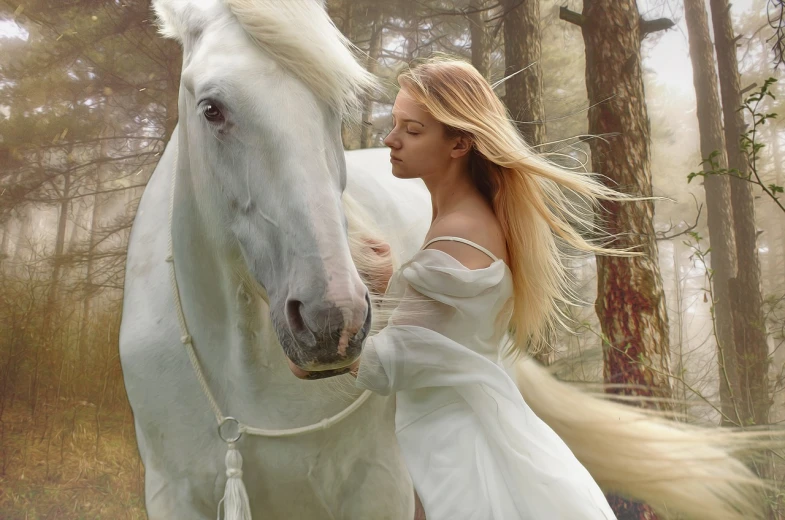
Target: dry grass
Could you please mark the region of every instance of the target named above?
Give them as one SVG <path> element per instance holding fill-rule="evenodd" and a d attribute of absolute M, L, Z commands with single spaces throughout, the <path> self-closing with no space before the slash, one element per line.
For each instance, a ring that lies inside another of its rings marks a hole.
<path fill-rule="evenodd" d="M 143 500 L 143 468 L 138 457 L 130 410 L 102 411 L 97 424 L 94 405 L 87 403 L 61 401 L 58 406 L 39 409 L 34 420 L 25 404 L 4 409 L 0 426 L 0 520 L 66 519 L 105 519 L 128 520 L 146 519 Z"/>
<path fill-rule="evenodd" d="M 146 520 L 143 498 L 144 471 L 138 456 L 130 411 L 126 408 L 113 411 L 103 411 L 99 416 L 100 436 L 96 424 L 96 408 L 90 403 L 61 401 L 57 407 L 40 407 L 34 421 L 26 404 L 17 404 L 2 411 L 0 423 L 0 520 L 79 519 Z M 771 518 L 781 519 L 785 517 L 772 512 Z M 781 475 L 778 484 L 782 485 Z"/>

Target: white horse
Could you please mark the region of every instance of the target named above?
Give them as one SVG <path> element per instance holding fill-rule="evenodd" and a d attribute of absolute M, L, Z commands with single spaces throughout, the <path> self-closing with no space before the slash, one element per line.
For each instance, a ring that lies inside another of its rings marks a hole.
<path fill-rule="evenodd" d="M 214 517 L 228 481 L 241 475 L 236 453 L 243 454 L 242 474 L 255 518 L 410 520 L 414 511 L 414 490 L 395 441 L 393 400 L 356 391 L 349 375 L 318 381 L 301 381 L 291 374 L 289 364 L 328 375 L 340 374 L 358 357 L 371 322 L 368 292 L 355 267 L 364 236 L 383 236 L 397 258 L 406 259 L 420 247 L 431 220 L 430 198 L 421 182 L 397 180 L 391 175 L 386 150 L 343 153 L 339 131 L 343 113 L 372 82 L 316 0 L 155 0 L 164 33 L 181 41 L 184 53 L 179 100 L 179 123 L 143 195 L 129 243 L 120 349 L 126 388 L 133 411 L 139 451 L 145 466 L 145 500 L 149 519 L 200 519 Z M 674 428 L 632 410 L 577 393 L 526 361 L 519 384 L 528 402 L 563 438 L 602 485 L 690 513 L 705 511 L 713 518 L 736 518 L 718 503 L 725 499 L 744 505 L 748 494 L 736 490 L 733 474 L 747 479 L 746 469 L 713 444 L 714 437 Z M 698 453 L 703 458 L 693 469 L 681 463 Z"/>
<path fill-rule="evenodd" d="M 348 408 L 360 395 L 351 382 L 297 380 L 289 371 L 287 357 L 305 369 L 343 368 L 356 359 L 369 325 L 368 292 L 352 262 L 341 200 L 344 189 L 374 211 L 375 223 L 399 256 L 412 255 L 422 242 L 430 220 L 430 201 L 424 186 L 396 180 L 390 173 L 388 153 L 382 149 L 355 155 L 348 179 L 340 135 L 341 111 L 369 80 L 318 5 L 302 2 L 259 2 L 258 20 L 272 40 L 268 46 L 251 38 L 222 1 L 156 2 L 156 8 L 167 30 L 183 42 L 184 56 L 179 100 L 179 123 L 147 187 L 140 204 L 129 244 L 120 349 L 126 388 L 133 411 L 140 454 L 145 466 L 145 502 L 150 519 L 211 518 L 224 491 L 226 443 L 220 438 L 215 417 L 183 346 L 167 259 L 170 233 L 180 302 L 195 353 L 219 410 L 247 425 L 272 430 L 285 430 L 315 424 Z M 252 510 L 261 518 L 323 518 L 392 519 L 413 518 L 413 489 L 393 435 L 394 400 L 372 395 L 355 412 L 328 429 L 280 439 L 245 435 L 237 442 Z M 170 195 L 173 199 L 171 231 L 168 222 Z M 352 331 L 346 343 L 342 331 Z"/>

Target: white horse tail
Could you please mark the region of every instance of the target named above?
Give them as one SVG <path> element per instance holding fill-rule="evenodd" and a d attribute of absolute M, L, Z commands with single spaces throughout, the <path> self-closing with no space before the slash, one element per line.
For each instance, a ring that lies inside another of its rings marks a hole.
<path fill-rule="evenodd" d="M 769 486 L 733 455 L 758 451 L 773 444 L 773 435 L 782 440 L 782 433 L 760 432 L 745 432 L 723 428 L 702 428 L 672 421 L 659 414 L 611 401 L 605 398 L 587 393 L 557 379 L 545 368 L 528 358 L 516 363 L 517 384 L 525 400 L 535 413 L 559 435 L 604 490 L 645 502 L 662 512 L 678 513 L 694 519 L 733 520 L 764 518 L 763 491 Z"/>

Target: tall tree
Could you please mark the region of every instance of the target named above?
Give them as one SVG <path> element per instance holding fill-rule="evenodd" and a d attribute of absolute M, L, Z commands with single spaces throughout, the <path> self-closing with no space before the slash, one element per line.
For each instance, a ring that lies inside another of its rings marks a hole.
<path fill-rule="evenodd" d="M 3 261 L 7 256 L 7 250 L 8 248 L 11 229 L 10 224 L 10 220 L 6 220 L 6 221 L 2 223 L 3 232 L 2 235 L 2 240 L 0 240 L 0 268 L 2 265 Z"/>
<path fill-rule="evenodd" d="M 355 41 L 354 34 L 353 13 L 352 2 L 347 0 L 329 0 L 327 3 L 327 9 L 329 14 L 343 34 L 347 38 L 353 42 Z M 352 134 L 353 127 L 345 122 L 342 122 L 341 131 L 342 142 L 345 149 L 353 149 L 352 144 L 353 138 Z"/>
<path fill-rule="evenodd" d="M 672 25 L 669 20 L 643 21 L 638 12 L 635 0 L 584 0 L 582 15 L 562 8 L 559 17 L 582 27 L 586 58 L 585 76 L 589 106 L 589 134 L 609 137 L 590 141 L 593 171 L 611 180 L 614 187 L 645 196 L 652 195 L 649 121 L 646 107 L 641 60 L 641 41 L 647 33 Z M 620 248 L 632 247 L 645 254 L 634 258 L 597 257 L 598 294 L 595 306 L 607 343 L 604 347 L 604 380 L 611 385 L 608 391 L 650 397 L 668 398 L 672 395 L 669 374 L 669 327 L 653 223 L 654 206 L 652 201 L 622 203 L 605 202 L 603 218 L 608 231 L 620 237 L 613 245 Z M 630 502 L 619 497 L 608 497 L 619 518 L 651 519 L 657 517 L 649 505 Z"/>
<path fill-rule="evenodd" d="M 724 123 L 724 134 L 729 168 L 738 170 L 738 174 L 729 178 L 738 264 L 738 275 L 730 280 L 729 291 L 735 314 L 739 319 L 734 320 L 736 357 L 739 382 L 738 395 L 742 397 L 740 409 L 742 424 L 767 424 L 769 410 L 768 349 L 762 305 L 761 285 L 754 203 L 751 184 L 745 180 L 749 174 L 748 163 L 740 144 L 740 139 L 745 129 L 744 112 L 738 109 L 742 106 L 742 101 L 736 45 L 728 0 L 710 0 L 713 29 L 717 54 Z"/>
<path fill-rule="evenodd" d="M 738 411 L 738 395 L 734 392 L 738 387 L 738 377 L 735 356 L 735 343 L 732 306 L 730 295 L 729 280 L 736 275 L 737 267 L 736 244 L 729 177 L 722 175 L 709 175 L 704 178 L 710 244 L 713 293 L 714 320 L 717 332 L 719 374 L 722 424 L 736 424 L 740 418 Z M 684 4 L 697 105 L 701 156 L 705 159 L 714 154 L 714 163 L 718 168 L 727 169 L 727 155 L 722 127 L 721 110 L 716 77 L 714 54 L 709 32 L 708 18 L 703 0 L 685 0 Z M 712 171 L 714 167 L 708 161 L 703 166 L 704 171 Z"/>
<path fill-rule="evenodd" d="M 501 0 L 504 15 L 503 22 L 505 57 L 505 76 L 515 75 L 505 81 L 505 103 L 527 143 L 533 146 L 537 146 L 545 142 L 545 112 L 542 97 L 541 45 L 539 0 Z"/>
<path fill-rule="evenodd" d="M 491 38 L 487 26 L 487 0 L 470 0 L 468 17 L 471 40 L 471 58 L 472 64 L 487 80 L 490 76 Z"/>
<path fill-rule="evenodd" d="M 543 83 L 541 61 L 540 0 L 503 0 L 501 4 L 503 11 L 503 26 L 505 57 L 505 90 L 504 101 L 516 125 L 529 145 L 537 147 L 543 144 L 546 139 L 545 110 L 543 99 Z M 550 364 L 553 352 L 543 351 L 535 356 L 542 364 Z"/>
<path fill-rule="evenodd" d="M 376 73 L 379 57 L 383 42 L 384 20 L 384 14 L 381 5 L 375 6 L 376 11 L 371 29 L 370 42 L 366 67 L 369 72 Z M 366 148 L 373 146 L 373 137 L 374 133 L 373 118 L 373 111 L 374 101 L 369 95 L 364 102 L 364 107 L 362 116 L 361 147 Z"/>
<path fill-rule="evenodd" d="M 140 194 L 135 187 L 143 184 L 160 154 L 160 146 L 176 125 L 177 85 L 179 81 L 179 49 L 176 43 L 160 41 L 147 1 L 97 4 L 89 0 L 62 2 L 50 0 L 6 1 L 15 14 L 13 21 L 25 38 L 6 47 L 0 61 L 0 104 L 11 109 L 0 114 L 0 218 L 21 216 L 19 241 L 0 274 L 2 281 L 25 281 L 22 266 L 32 253 L 23 245 L 30 240 L 34 249 L 48 251 L 51 269 L 44 280 L 21 299 L 0 307 L 0 319 L 6 324 L 22 318 L 24 334 L 0 337 L 0 353 L 13 352 L 18 362 L 8 365 L 25 372 L 20 379 L 30 380 L 30 405 L 36 415 L 53 388 L 69 379 L 70 390 L 91 398 L 75 387 L 73 379 L 58 377 L 68 373 L 68 362 L 84 361 L 85 352 L 72 347 L 70 331 L 78 313 L 67 312 L 77 307 L 68 295 L 87 265 L 87 285 L 121 288 L 125 237 L 133 215 L 119 215 L 117 195 Z M 77 203 L 101 197 L 112 207 L 114 226 L 86 248 L 73 232 L 69 241 L 68 227 L 82 228 Z M 38 215 L 57 209 L 56 230 L 42 247 L 36 247 Z M 85 316 L 108 313 L 120 292 L 103 293 L 101 308 L 86 309 Z M 96 356 L 116 350 L 116 343 L 104 336 Z M 94 181 L 98 170 L 106 175 L 99 184 Z M 107 118 L 112 129 L 104 130 Z M 3 374 L 15 381 L 16 374 Z"/>
<path fill-rule="evenodd" d="M 785 273 L 785 226 L 779 225 L 777 229 L 776 237 L 770 235 L 769 240 L 771 245 L 769 249 L 770 262 L 774 267 L 771 271 L 770 281 L 780 285 L 783 281 L 783 273 Z M 782 153 L 780 141 L 780 134 L 776 124 L 769 126 L 768 132 L 770 136 L 771 149 L 774 172 L 775 183 L 781 187 L 785 181 L 785 175 L 783 175 L 782 158 Z M 774 254 L 774 242 L 779 239 L 778 247 L 780 251 L 779 255 Z M 777 218 L 781 218 L 781 214 L 778 211 Z M 779 269 L 780 260 L 783 268 Z"/>
<path fill-rule="evenodd" d="M 88 367 L 88 332 L 91 315 L 92 302 L 95 295 L 94 279 L 95 275 L 95 251 L 98 244 L 98 232 L 101 216 L 103 185 L 104 187 L 102 166 L 99 166 L 95 172 L 95 187 L 93 196 L 87 248 L 86 270 L 84 284 L 85 288 L 82 303 L 82 314 L 80 320 L 80 324 L 78 340 L 78 358 L 80 366 Z M 101 156 L 108 156 L 107 144 L 109 140 L 104 140 L 101 145 Z M 111 114 L 107 109 L 106 115 Z"/>

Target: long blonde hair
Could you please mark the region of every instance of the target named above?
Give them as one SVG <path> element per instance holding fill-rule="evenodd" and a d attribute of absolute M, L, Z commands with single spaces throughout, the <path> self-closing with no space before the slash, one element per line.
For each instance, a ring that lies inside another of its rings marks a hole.
<path fill-rule="evenodd" d="M 437 120 L 445 125 L 448 136 L 464 134 L 473 141 L 469 170 L 474 183 L 488 200 L 501 224 L 507 244 L 514 291 L 511 325 L 514 351 L 536 353 L 549 345 L 547 339 L 558 324 L 566 326 L 561 304 L 575 304 L 574 283 L 564 262 L 570 255 L 563 246 L 571 247 L 578 252 L 624 256 L 640 254 L 627 249 L 613 249 L 605 246 L 615 238 L 603 230 L 599 213 L 601 200 L 629 201 L 642 199 L 617 192 L 602 183 L 598 175 L 560 167 L 534 151 L 524 140 L 511 119 L 507 110 L 488 82 L 472 65 L 456 59 L 432 58 L 407 70 L 398 76 L 398 83 Z M 591 239 L 584 238 L 579 231 L 593 235 Z M 582 198 L 582 203 L 574 201 L 576 195 Z"/>

